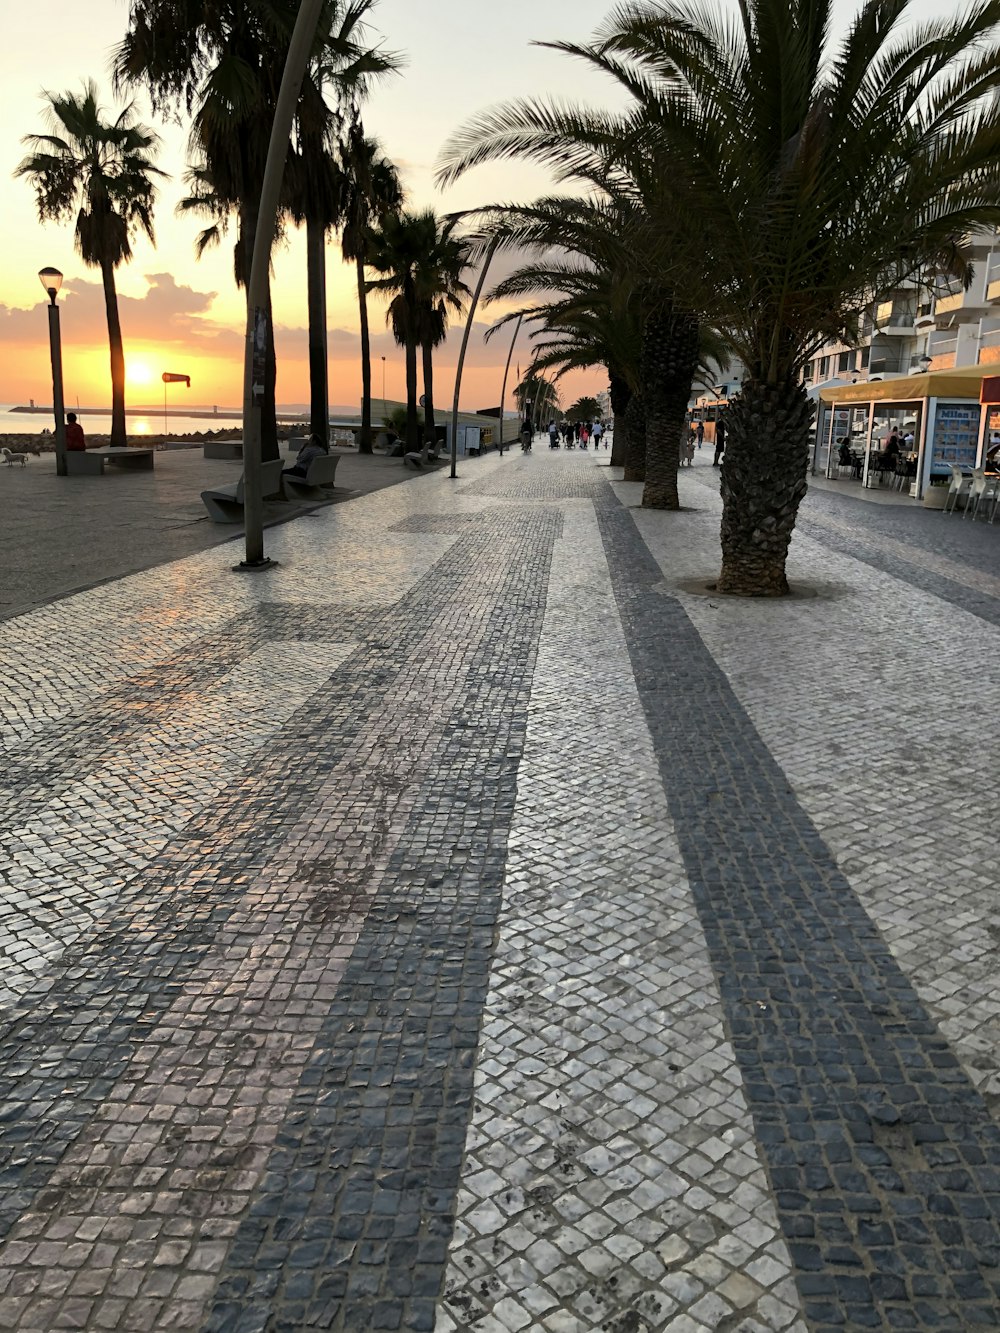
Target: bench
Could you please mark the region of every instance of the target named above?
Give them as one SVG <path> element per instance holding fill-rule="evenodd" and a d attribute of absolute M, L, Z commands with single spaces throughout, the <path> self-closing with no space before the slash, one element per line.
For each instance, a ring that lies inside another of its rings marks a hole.
<path fill-rule="evenodd" d="M 154 447 L 120 447 L 102 446 L 83 450 L 68 450 L 65 455 L 67 475 L 103 475 L 107 465 L 128 470 L 154 470 Z"/>
<path fill-rule="evenodd" d="M 231 461 L 243 461 L 243 440 L 221 441 L 206 441 L 203 446 L 203 458 L 208 459 L 221 459 Z"/>
<path fill-rule="evenodd" d="M 281 478 L 285 493 L 288 498 L 329 498 L 329 492 L 333 489 L 336 470 L 341 454 L 331 454 L 315 457 L 310 462 L 305 476 L 295 475 L 286 471 Z"/>
<path fill-rule="evenodd" d="M 218 523 L 238 523 L 243 522 L 245 479 L 242 475 L 237 483 L 201 492 L 201 498 L 212 521 Z M 261 462 L 261 489 L 263 497 L 283 498 L 281 473 L 284 463 L 280 459 Z"/>

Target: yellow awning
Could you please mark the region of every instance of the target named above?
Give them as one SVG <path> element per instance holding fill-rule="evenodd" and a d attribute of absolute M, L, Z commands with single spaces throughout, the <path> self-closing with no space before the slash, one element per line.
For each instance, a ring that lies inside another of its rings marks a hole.
<path fill-rule="evenodd" d="M 936 398 L 979 400 L 981 382 L 984 378 L 997 375 L 999 367 L 996 363 L 942 370 L 886 380 L 861 382 L 821 390 L 819 396 L 820 402 L 838 405 L 877 402 L 905 402 L 917 399 Z"/>

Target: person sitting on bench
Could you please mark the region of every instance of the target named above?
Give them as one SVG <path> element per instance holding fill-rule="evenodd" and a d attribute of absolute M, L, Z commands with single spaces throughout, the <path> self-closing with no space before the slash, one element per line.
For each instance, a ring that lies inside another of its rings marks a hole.
<path fill-rule="evenodd" d="M 86 446 L 84 432 L 78 421 L 76 413 L 70 411 L 66 418 L 65 433 L 66 447 L 67 451 L 86 451 Z"/>
<path fill-rule="evenodd" d="M 292 467 L 283 469 L 282 475 L 289 475 L 307 477 L 310 462 L 317 457 L 329 455 L 329 446 L 320 439 L 316 434 L 312 434 L 299 452 L 295 463 Z"/>

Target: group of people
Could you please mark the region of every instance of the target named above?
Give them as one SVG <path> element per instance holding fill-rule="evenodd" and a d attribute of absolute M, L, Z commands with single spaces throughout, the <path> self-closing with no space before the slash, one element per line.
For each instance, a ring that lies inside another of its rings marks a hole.
<path fill-rule="evenodd" d="M 587 449 L 592 440 L 595 449 L 600 447 L 603 439 L 607 448 L 604 425 L 601 421 L 582 421 L 558 423 L 554 420 L 549 423 L 548 430 L 550 448 L 560 448 L 560 438 L 567 448 L 574 448 L 578 443 L 581 449 Z"/>
<path fill-rule="evenodd" d="M 681 458 L 681 463 L 692 467 L 696 448 L 700 450 L 704 441 L 705 433 L 705 427 L 703 421 L 699 420 L 690 424 L 683 443 Z M 713 466 L 717 467 L 721 466 L 720 461 L 725 450 L 726 428 L 725 420 L 720 416 L 715 423 L 714 451 Z"/>

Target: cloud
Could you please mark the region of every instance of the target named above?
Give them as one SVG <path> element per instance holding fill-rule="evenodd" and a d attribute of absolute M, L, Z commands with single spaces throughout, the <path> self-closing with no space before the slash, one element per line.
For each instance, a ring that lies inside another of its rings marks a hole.
<path fill-rule="evenodd" d="M 119 292 L 118 303 L 126 351 L 130 342 L 172 344 L 217 355 L 240 353 L 243 339 L 240 331 L 213 321 L 208 314 L 218 294 L 210 291 L 204 292 L 178 283 L 170 273 L 144 274 L 148 289 L 140 298 Z M 82 345 L 105 345 L 108 339 L 103 287 L 99 281 L 81 277 L 66 278 L 60 300 L 63 337 Z M 44 337 L 44 324 L 37 307 L 25 309 L 0 305 L 0 342 L 32 342 Z"/>

